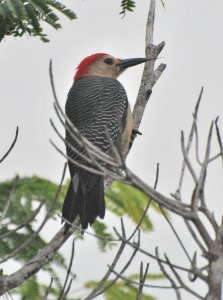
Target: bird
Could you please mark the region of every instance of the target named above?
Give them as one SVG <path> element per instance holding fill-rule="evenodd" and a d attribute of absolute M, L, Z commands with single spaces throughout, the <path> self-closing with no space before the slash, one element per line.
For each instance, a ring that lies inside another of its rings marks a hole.
<path fill-rule="evenodd" d="M 105 53 L 96 53 L 84 58 L 79 64 L 76 69 L 73 84 L 68 93 L 65 109 L 66 116 L 69 120 L 87 140 L 106 154 L 111 154 L 111 143 L 109 137 L 123 157 L 128 152 L 132 130 L 132 115 L 126 92 L 121 83 L 117 80 L 118 76 L 128 68 L 145 62 L 149 60 L 148 58 L 140 58 L 120 59 Z M 69 144 L 80 151 L 84 152 L 73 138 L 67 125 L 65 136 L 66 151 L 68 159 L 68 163 L 71 180 L 66 194 L 62 210 L 62 218 L 66 221 L 65 226 L 65 234 L 78 215 L 82 229 L 85 230 L 94 223 L 97 217 L 104 218 L 105 214 L 104 180 L 103 176 L 95 174 L 81 168 L 76 167 L 68 158 L 74 159 L 79 162 L 83 163 L 83 158 L 79 157 L 69 146 Z"/>

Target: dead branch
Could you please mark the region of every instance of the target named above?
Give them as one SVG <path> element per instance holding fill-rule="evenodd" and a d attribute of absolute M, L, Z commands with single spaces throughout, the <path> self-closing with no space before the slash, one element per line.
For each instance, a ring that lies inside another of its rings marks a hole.
<path fill-rule="evenodd" d="M 216 118 L 215 124 L 216 134 L 220 150 L 217 155 L 210 157 L 213 128 L 213 122 L 211 125 L 206 145 L 204 158 L 202 162 L 199 153 L 199 135 L 197 125 L 197 119 L 198 111 L 203 92 L 203 87 L 200 92 L 193 116 L 193 123 L 186 144 L 183 132 L 181 136 L 181 145 L 183 156 L 183 162 L 180 175 L 180 180 L 176 192 L 172 198 L 167 197 L 156 190 L 156 186 L 158 178 L 158 170 L 156 180 L 155 187 L 151 187 L 135 175 L 126 165 L 125 160 L 116 149 L 107 132 L 107 137 L 112 149 L 112 155 L 107 155 L 88 141 L 70 121 L 61 108 L 56 93 L 53 79 L 52 62 L 50 62 L 50 77 L 54 100 L 56 113 L 61 123 L 70 133 L 73 138 L 84 152 L 80 151 L 65 140 L 51 120 L 51 125 L 60 139 L 81 158 L 81 162 L 67 156 L 53 143 L 54 147 L 71 163 L 90 172 L 111 178 L 109 183 L 116 178 L 137 188 L 143 192 L 151 199 L 157 202 L 161 209 L 165 208 L 169 211 L 182 217 L 191 235 L 207 260 L 209 265 L 197 267 L 197 251 L 191 258 L 181 238 L 167 217 L 166 219 L 178 242 L 187 256 L 189 263 L 189 267 L 184 267 L 171 262 L 167 255 L 161 259 L 157 248 L 154 255 L 140 246 L 140 225 L 150 206 L 150 199 L 140 222 L 128 239 L 126 231 L 122 220 L 121 234 L 114 228 L 115 233 L 117 237 L 116 241 L 120 243 L 118 251 L 107 271 L 98 285 L 84 300 L 90 300 L 100 295 L 117 282 L 119 278 L 129 280 L 123 275 L 135 256 L 139 252 L 156 261 L 159 265 L 161 270 L 169 281 L 171 286 L 158 288 L 171 288 L 175 291 L 176 299 L 181 300 L 180 288 L 200 299 L 217 300 L 221 292 L 221 284 L 223 276 L 223 256 L 222 252 L 223 224 L 218 225 L 213 215 L 208 208 L 204 194 L 207 170 L 211 162 L 223 157 L 223 144 Z M 16 272 L 10 275 L 0 277 L 0 291 L 1 295 L 20 284 L 40 270 L 42 266 L 51 260 L 55 253 L 78 227 L 80 219 L 76 219 L 65 236 L 63 228 L 59 231 L 45 248 L 40 250 L 38 254 Z M 152 92 L 153 87 L 165 69 L 166 65 L 161 63 L 155 70 L 155 60 L 150 60 L 145 64 L 139 91 L 133 111 L 133 117 L 134 131 L 138 131 L 145 109 Z M 164 46 L 164 41 L 157 46 L 153 46 L 153 34 L 155 14 L 155 0 L 151 0 L 146 31 L 146 58 L 157 58 Z M 207 283 L 209 288 L 208 294 L 205 298 L 189 287 L 182 278 L 180 271 L 186 272 L 193 282 L 197 277 Z M 181 193 L 186 168 L 194 180 L 194 191 L 189 203 L 183 201 Z M 46 216 L 36 232 L 27 241 L 1 261 L 2 262 L 14 257 L 19 251 L 31 242 L 46 223 L 59 195 L 57 194 Z M 68 282 L 74 254 L 74 245 L 64 285 L 58 299 L 62 300 L 66 298 L 70 289 L 73 278 Z M 123 268 L 118 273 L 115 269 L 127 245 L 133 249 L 132 254 Z M 148 264 L 144 273 L 141 263 L 137 300 L 141 300 L 143 287 L 150 286 L 145 283 L 148 268 Z M 196 174 L 194 166 L 189 158 L 189 153 L 195 136 L 195 157 L 200 169 Z M 200 211 L 206 217 L 215 232 L 216 237 L 211 238 L 210 234 L 200 217 Z M 3 161 L 12 149 L 16 141 L 18 133 L 18 129 L 15 138 L 10 148 L 0 161 Z M 113 273 L 117 276 L 107 284 L 108 280 Z M 133 239 L 137 231 L 138 237 L 137 243 Z M 6 206 L 4 216 L 10 204 L 9 200 Z M 59 193 L 62 184 L 62 180 L 58 192 Z M 8 236 L 2 234 L 2 238 Z"/>
<path fill-rule="evenodd" d="M 64 295 L 65 297 L 68 293 L 70 289 L 70 283 L 67 287 L 68 278 L 69 278 L 72 266 L 74 257 L 75 245 L 75 239 L 73 239 L 72 246 L 70 261 L 67 271 L 65 280 L 60 294 L 57 300 L 61 300 L 64 299 Z"/>
<path fill-rule="evenodd" d="M 19 131 L 19 127 L 17 125 L 16 130 L 16 131 L 14 139 L 11 145 L 7 151 L 0 160 L 0 163 L 2 163 L 6 157 L 7 157 L 14 147 L 16 143 L 18 136 Z"/>
<path fill-rule="evenodd" d="M 135 105 L 132 113 L 133 117 L 133 129 L 138 130 L 142 120 L 145 108 L 152 93 L 152 89 L 167 66 L 164 64 L 160 64 L 157 69 L 154 69 L 155 61 L 156 60 L 152 60 L 145 63 L 144 69 L 139 90 Z M 153 45 L 154 22 L 155 18 L 155 10 L 156 4 L 155 0 L 151 0 L 150 5 L 146 28 L 146 37 L 145 41 L 146 45 L 145 52 L 147 58 L 157 58 L 160 53 L 165 46 L 165 42 L 161 42 L 158 46 Z"/>
<path fill-rule="evenodd" d="M 47 264 L 53 257 L 56 252 L 64 243 L 70 236 L 73 232 L 72 228 L 69 229 L 66 235 L 64 235 L 64 228 L 62 228 L 53 238 L 48 244 L 45 248 L 39 250 L 39 252 L 28 262 L 17 271 L 9 275 L 4 275 L 0 277 L 0 295 L 4 294 L 8 291 L 22 284 L 26 280 L 41 269 L 43 265 Z M 64 168 L 62 179 L 57 192 L 55 198 L 53 202 L 55 204 L 60 192 L 66 168 Z M 44 224 L 45 224 L 46 220 L 44 220 L 39 228 L 40 231 Z M 49 219 L 50 214 L 51 210 L 49 210 L 47 219 Z M 9 256 L 15 256 L 15 250 L 13 254 Z M 54 207 L 51 205 L 51 209 Z M 31 242 L 32 238 L 30 241 Z"/>
<path fill-rule="evenodd" d="M 126 235 L 124 225 L 122 219 L 121 221 L 121 225 L 122 235 L 124 240 L 122 241 L 120 246 L 117 252 L 111 265 L 111 268 L 114 269 L 122 254 L 125 248 L 126 244 L 124 241 L 126 237 Z M 109 269 L 102 279 L 98 284 L 96 288 L 86 297 L 82 300 L 89 300 L 94 298 L 96 294 L 97 295 L 98 295 L 110 276 L 112 272 Z"/>
<path fill-rule="evenodd" d="M 171 286 L 174 291 L 176 295 L 177 300 L 181 300 L 180 287 L 178 287 L 174 280 L 169 273 L 168 273 L 160 259 L 159 255 L 158 248 L 156 248 L 156 253 L 157 261 L 160 267 L 160 269 L 165 276 L 169 281 L 171 285 Z"/>
<path fill-rule="evenodd" d="M 16 187 L 18 183 L 19 178 L 20 177 L 16 176 L 10 192 L 4 208 L 0 216 L 0 223 L 2 223 L 2 222 L 6 216 L 8 210 L 11 204 L 12 197 L 15 191 Z"/>
<path fill-rule="evenodd" d="M 37 208 L 29 218 L 25 221 L 21 223 L 15 228 L 1 235 L 0 236 L 0 240 L 9 236 L 14 233 L 23 228 L 33 221 L 37 215 L 38 215 L 42 207 L 45 202 L 43 201 L 41 201 Z"/>
<path fill-rule="evenodd" d="M 140 267 L 140 271 L 139 286 L 136 300 L 141 300 L 142 298 L 143 287 L 145 286 L 145 282 L 149 267 L 149 264 L 146 265 L 146 268 L 144 273 L 143 270 L 143 264 L 142 261 Z"/>

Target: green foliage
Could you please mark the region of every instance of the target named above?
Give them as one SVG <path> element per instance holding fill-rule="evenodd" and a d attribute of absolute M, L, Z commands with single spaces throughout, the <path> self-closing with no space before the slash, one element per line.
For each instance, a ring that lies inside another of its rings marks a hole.
<path fill-rule="evenodd" d="M 33 203 L 38 204 L 39 201 L 44 201 L 47 208 L 51 206 L 52 202 L 55 197 L 58 185 L 54 183 L 49 180 L 36 176 L 28 177 L 17 178 L 0 183 L 0 211 L 2 211 L 6 202 L 9 196 L 11 198 L 10 213 L 10 224 L 19 224 L 27 219 L 32 214 L 33 210 Z M 60 195 L 59 200 L 53 212 L 54 213 L 56 209 L 61 208 L 62 203 L 66 193 L 67 185 L 64 185 L 61 191 Z"/>
<path fill-rule="evenodd" d="M 0 230 L 0 235 L 4 234 L 30 218 L 40 201 L 44 201 L 46 209 L 49 209 L 55 197 L 56 192 L 58 188 L 58 185 L 48 180 L 35 176 L 29 177 L 17 178 L 0 183 L 0 211 L 4 210 L 5 205 L 10 197 L 10 205 L 6 215 L 6 219 L 3 223 Z M 2 240 L 0 251 L 0 256 L 2 257 L 7 253 L 9 253 L 15 249 L 22 243 L 32 234 L 36 231 L 33 226 L 35 225 L 35 220 L 33 223 L 26 225 L 24 229 L 21 231 L 12 232 L 7 238 Z M 17 259 L 25 261 L 31 258 L 38 250 L 46 245 L 41 236 L 37 234 L 37 238 L 34 240 L 26 251 L 21 251 Z M 63 201 L 66 191 L 66 184 L 61 191 L 59 199 L 52 212 L 53 215 L 57 209 L 61 209 L 61 205 Z"/>
<path fill-rule="evenodd" d="M 58 187 L 58 185 L 48 180 L 36 176 L 11 179 L 0 184 L 0 211 L 4 210 L 5 205 L 10 197 L 10 205 L 5 218 L 0 229 L 0 236 L 10 231 L 20 224 L 28 220 L 41 201 L 44 201 L 44 208 L 46 212 L 49 209 L 55 197 Z M 113 182 L 106 195 L 107 204 L 107 208 L 115 214 L 119 216 L 128 215 L 132 220 L 137 225 L 149 200 L 147 196 L 140 191 L 130 186 L 120 182 Z M 5 238 L 1 239 L 0 255 L 1 259 L 11 253 L 29 238 L 34 233 L 37 226 L 36 221 L 32 221 L 20 230 L 12 233 Z M 23 300 L 30 299 L 30 292 L 35 291 L 35 298 L 32 292 L 32 299 L 37 299 L 41 299 L 49 286 L 38 282 L 36 276 L 34 276 L 12 292 L 21 295 Z M 134 299 L 137 291 L 137 287 L 120 280 L 113 288 L 108 290 L 105 294 L 106 300 L 115 299 Z M 96 235 L 102 237 L 97 239 L 99 247 L 101 251 L 106 251 L 114 245 L 113 236 L 108 230 L 104 222 L 97 220 L 92 227 Z M 65 258 L 58 252 L 54 258 L 53 262 L 43 267 L 43 271 L 47 272 L 49 276 L 54 278 L 54 287 L 49 290 L 50 295 L 58 296 L 61 289 L 61 284 L 53 267 L 57 265 L 65 269 Z M 16 255 L 17 262 L 26 262 L 36 255 L 38 250 L 46 246 L 46 242 L 39 233 L 33 241 Z M 51 217 L 55 216 L 58 211 L 61 212 L 62 204 L 68 187 L 69 181 L 62 186 L 59 198 L 52 212 Z M 147 214 L 141 226 L 142 229 L 149 231 L 153 228 L 152 223 Z M 148 279 L 161 279 L 160 275 L 150 274 Z M 137 281 L 139 274 L 128 276 L 129 279 Z M 151 200 L 151 207 L 160 212 L 158 206 Z M 149 300 L 154 299 L 148 295 L 144 295 L 144 300 Z M 7 271 L 2 269 L 5 276 Z"/>
<path fill-rule="evenodd" d="M 51 299 L 57 299 L 60 294 L 61 288 L 60 284 L 57 285 L 56 288 L 52 287 L 53 286 L 49 287 L 50 282 L 47 284 L 40 284 L 36 275 L 33 275 L 32 277 L 27 280 L 21 285 L 14 289 L 13 290 L 13 294 L 17 294 L 17 295 L 21 296 L 21 300 L 34 300 L 47 299 L 43 296 L 45 296 L 47 292 L 48 294 L 47 300 L 51 297 Z M 75 300 L 73 297 L 73 299 L 67 298 L 67 300 Z M 54 281 L 55 283 L 56 279 L 54 276 Z"/>
<path fill-rule="evenodd" d="M 132 0 L 122 0 L 121 3 L 121 10 L 120 14 L 124 17 L 125 16 L 127 11 L 129 12 L 133 12 L 136 6 L 136 1 Z M 165 4 L 163 0 L 161 0 L 161 3 L 164 9 L 165 9 Z"/>
<path fill-rule="evenodd" d="M 109 189 L 106 194 L 107 200 L 106 204 L 107 208 L 117 215 L 121 216 L 128 215 L 135 224 L 138 224 L 148 203 L 149 199 L 147 195 L 142 192 L 131 186 L 115 180 Z M 148 215 L 146 215 L 141 225 L 141 229 L 146 230 L 153 230 L 153 225 Z M 154 201 L 151 201 L 151 207 L 160 213 L 160 209 Z"/>
<path fill-rule="evenodd" d="M 126 299 L 131 300 L 135 300 L 138 290 L 138 286 L 134 284 L 129 281 L 128 280 L 133 280 L 138 281 L 139 277 L 139 274 L 135 274 L 130 276 L 125 276 L 126 280 L 120 280 L 117 282 L 110 288 L 104 292 L 104 296 L 106 300 L 121 300 Z M 90 281 L 85 284 L 86 289 L 87 288 L 91 288 L 92 289 L 94 288 L 98 285 L 98 281 Z M 155 300 L 156 298 L 144 292 L 141 299 L 144 300 Z M 164 276 L 161 274 L 155 274 L 153 275 L 158 278 L 155 279 L 164 279 Z M 152 278 L 153 274 L 147 276 L 147 278 L 151 280 L 156 278 Z M 111 283 L 111 281 L 107 281 L 105 285 L 105 287 Z"/>
<path fill-rule="evenodd" d="M 147 274 L 146 279 L 151 281 L 152 280 L 161 280 L 167 278 L 161 273 L 149 273 L 151 274 Z M 139 274 L 133 274 L 129 276 L 128 277 L 129 280 L 137 281 L 139 278 Z"/>
<path fill-rule="evenodd" d="M 16 289 L 14 291 L 15 295 L 16 294 L 22 295 L 22 300 L 30 300 L 30 296 L 32 295 L 32 300 L 37 300 L 41 299 L 41 295 L 42 295 L 41 291 L 41 287 L 38 282 L 36 274 L 30 278 L 30 279 L 26 281 L 20 286 Z"/>
<path fill-rule="evenodd" d="M 10 232 L 11 235 L 1 238 L 0 259 L 5 257 L 14 251 L 31 237 L 36 231 L 35 221 L 28 224 L 20 230 L 13 232 L 12 229 L 29 219 L 41 200 L 45 201 L 44 207 L 46 211 L 50 206 L 55 198 L 55 195 L 58 188 L 58 185 L 48 180 L 34 176 L 32 177 L 26 177 L 20 178 L 16 177 L 15 179 L 6 181 L 0 184 L 0 211 L 2 212 L 9 198 L 10 198 L 10 204 L 6 213 L 6 217 L 1 224 L 0 232 L 0 236 L 6 233 Z M 37 234 L 33 240 L 16 255 L 15 259 L 19 262 L 26 262 L 36 255 L 38 251 L 47 245 L 47 242 L 42 238 L 40 234 Z M 20 294 L 24 296 L 23 300 L 30 299 L 29 291 L 35 290 L 36 299 L 40 299 L 38 296 L 40 292 L 39 284 L 34 276 L 20 287 L 19 288 Z M 42 269 L 48 273 L 50 277 L 55 277 L 54 265 L 58 265 L 66 271 L 65 258 L 58 252 L 57 252 L 52 263 L 45 266 Z M 66 184 L 62 189 L 58 202 L 52 213 L 55 213 L 57 209 L 61 209 L 61 204 L 65 195 L 66 189 Z M 3 269 L 3 274 L 7 276 L 7 270 Z M 33 288 L 29 289 L 31 285 Z"/>
<path fill-rule="evenodd" d="M 144 193 L 131 186 L 118 181 L 114 181 L 106 193 L 106 208 L 112 212 L 116 215 L 120 217 L 127 216 L 137 225 L 141 218 L 148 203 L 149 199 Z M 115 238 L 111 233 L 107 233 L 107 227 L 105 223 L 97 220 L 92 227 L 97 235 L 102 237 L 102 239 L 98 239 L 98 243 L 99 247 L 102 251 L 105 251 L 113 246 L 115 244 L 110 240 Z M 148 213 L 144 218 L 141 224 L 140 228 L 145 231 L 149 231 L 153 230 L 153 225 L 150 219 Z M 151 201 L 151 207 L 160 214 L 160 209 L 158 205 L 153 201 Z"/>
<path fill-rule="evenodd" d="M 121 3 L 121 10 L 120 14 L 124 17 L 127 11 L 133 12 L 135 7 L 136 6 L 135 1 L 129 0 L 122 0 Z"/>
<path fill-rule="evenodd" d="M 100 237 L 98 240 L 98 245 L 101 251 L 105 251 L 109 249 L 113 246 L 115 245 L 112 241 L 111 243 L 111 239 L 113 239 L 113 235 L 107 231 L 107 227 L 106 224 L 98 220 L 97 219 L 93 226 L 92 226 L 94 230 L 96 235 Z"/>
<path fill-rule="evenodd" d="M 42 20 L 55 29 L 61 28 L 58 17 L 54 11 L 57 10 L 62 14 L 70 19 L 75 19 L 76 15 L 57 0 L 0 0 L 0 42 L 6 35 L 19 36 L 23 36 L 25 33 L 31 36 L 39 36 L 44 43 L 49 41 L 47 37 L 43 32 L 43 29 L 41 25 Z"/>

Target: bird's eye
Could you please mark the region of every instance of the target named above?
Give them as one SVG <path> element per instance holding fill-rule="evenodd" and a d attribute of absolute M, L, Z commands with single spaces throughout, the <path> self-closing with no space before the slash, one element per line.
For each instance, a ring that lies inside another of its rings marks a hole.
<path fill-rule="evenodd" d="M 104 61 L 106 64 L 111 65 L 114 63 L 113 59 L 111 58 L 106 58 Z"/>

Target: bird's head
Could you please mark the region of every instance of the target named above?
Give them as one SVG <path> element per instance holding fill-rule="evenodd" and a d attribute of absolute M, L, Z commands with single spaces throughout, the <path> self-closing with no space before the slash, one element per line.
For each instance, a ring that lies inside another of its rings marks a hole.
<path fill-rule="evenodd" d="M 125 70 L 129 67 L 137 65 L 152 59 L 143 58 L 139 58 L 123 59 L 116 58 L 108 54 L 102 53 L 97 53 L 92 55 L 91 55 L 83 59 L 78 66 L 74 78 L 76 80 L 82 77 L 87 76 L 98 76 L 105 77 L 116 78 Z"/>

